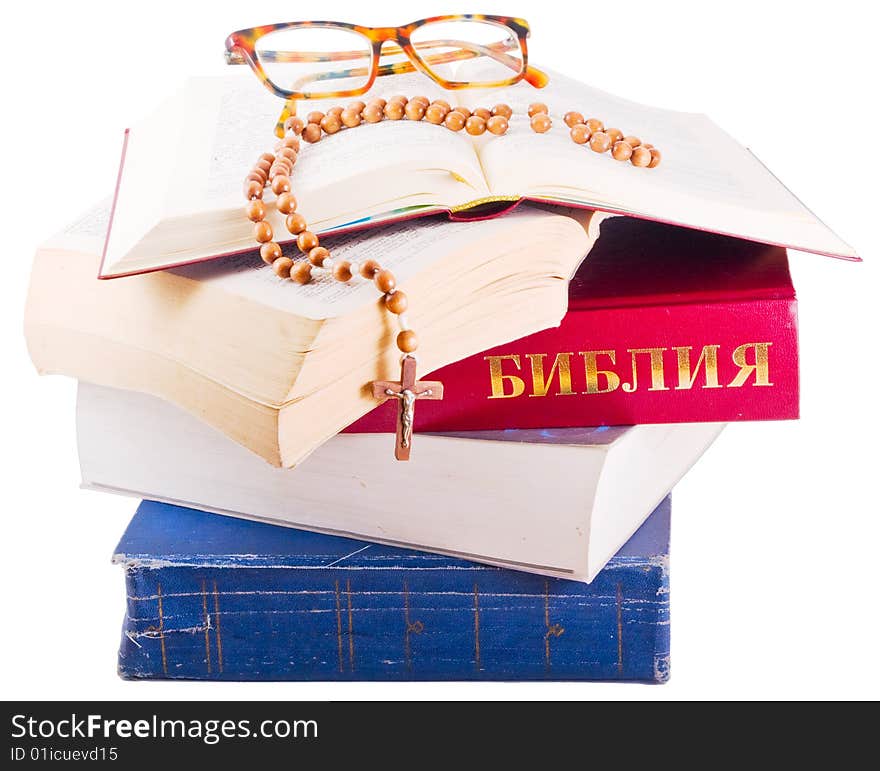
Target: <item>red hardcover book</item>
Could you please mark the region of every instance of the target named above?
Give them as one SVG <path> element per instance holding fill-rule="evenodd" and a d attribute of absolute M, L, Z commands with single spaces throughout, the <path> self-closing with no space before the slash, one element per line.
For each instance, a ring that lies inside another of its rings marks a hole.
<path fill-rule="evenodd" d="M 783 248 L 627 218 L 614 218 L 602 224 L 602 235 L 569 284 L 569 310 L 560 326 L 496 347 L 436 371 L 430 377 L 445 382 L 445 399 L 417 404 L 416 430 L 426 432 L 653 423 L 787 419 L 798 418 L 799 396 L 796 298 Z M 348 427 L 347 432 L 381 432 L 393 425 L 396 402 L 386 402 Z"/>

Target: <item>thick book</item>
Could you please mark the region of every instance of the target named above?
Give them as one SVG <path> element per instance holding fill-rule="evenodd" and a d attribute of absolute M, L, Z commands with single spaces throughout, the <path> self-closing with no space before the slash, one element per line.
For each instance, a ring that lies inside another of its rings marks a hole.
<path fill-rule="evenodd" d="M 548 87 L 539 91 L 524 83 L 505 89 L 445 92 L 418 73 L 379 79 L 366 99 L 420 93 L 471 108 L 506 102 L 515 110 L 506 135 L 472 137 L 424 122 L 388 120 L 342 131 L 303 148 L 291 178 L 300 209 L 315 232 L 326 233 L 441 212 L 456 216 L 485 216 L 487 206 L 508 208 L 525 199 L 624 214 L 857 260 L 854 251 L 806 208 L 760 161 L 705 116 L 648 107 L 606 93 L 553 72 Z M 153 115 L 127 132 L 112 218 L 99 275 L 109 279 L 253 249 L 252 227 L 242 212 L 241 181 L 257 157 L 275 142 L 272 129 L 282 102 L 270 95 L 245 71 L 221 77 L 192 79 Z M 573 108 L 661 148 L 664 161 L 655 169 L 636 168 L 573 143 L 562 115 Z M 532 131 L 526 114 L 530 101 L 547 102 L 554 125 L 541 136 Z M 267 193 L 268 219 L 276 234 L 286 234 L 283 219 Z M 302 114 L 329 108 L 330 102 L 301 103 Z"/>
<path fill-rule="evenodd" d="M 438 370 L 430 376 L 443 382 L 448 398 L 419 404 L 417 432 L 707 421 L 790 419 L 799 417 L 799 391 L 797 303 L 784 249 L 716 235 L 615 218 L 602 223 L 602 235 L 570 283 L 568 311 L 560 326 L 488 350 Z M 353 432 L 386 431 L 395 406 L 386 404 L 375 409 L 346 429 Z"/>
<path fill-rule="evenodd" d="M 32 360 L 40 372 L 63 374 L 110 386 L 135 389 L 171 400 L 275 465 L 293 466 L 348 424 L 377 406 L 369 382 L 400 378 L 396 318 L 387 312 L 373 282 L 359 276 L 344 284 L 325 274 L 303 287 L 278 277 L 255 253 L 119 281 L 95 280 L 108 209 L 99 207 L 36 252 L 25 316 L 25 331 Z M 580 211 L 574 216 L 532 208 L 483 222 L 463 223 L 433 218 L 327 239 L 337 258 L 362 261 L 374 257 L 393 270 L 409 299 L 408 323 L 418 334 L 420 375 L 497 344 L 558 324 L 566 312 L 568 280 L 598 235 L 597 218 Z"/>
<path fill-rule="evenodd" d="M 662 683 L 669 677 L 669 538 L 670 502 L 667 497 L 589 585 L 486 566 L 458 559 L 239 520 L 149 501 L 142 502 L 117 548 L 113 560 L 124 568 L 127 602 L 119 659 L 119 675 L 129 679 L 270 680 L 614 680 Z"/>
<path fill-rule="evenodd" d="M 414 442 L 410 463 L 397 463 L 391 452 L 393 434 L 341 434 L 329 440 L 296 469 L 273 468 L 206 425 L 166 402 L 143 394 L 81 383 L 77 403 L 77 439 L 84 487 L 183 505 L 208 511 L 445 554 L 491 564 L 589 583 L 710 445 L 722 428 L 712 423 L 653 425 L 619 428 L 540 429 L 420 435 Z"/>

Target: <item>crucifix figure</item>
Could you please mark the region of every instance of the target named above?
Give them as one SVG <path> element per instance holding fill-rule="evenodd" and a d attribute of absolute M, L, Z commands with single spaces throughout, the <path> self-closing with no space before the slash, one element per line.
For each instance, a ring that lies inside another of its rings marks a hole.
<path fill-rule="evenodd" d="M 395 454 L 395 458 L 400 461 L 409 460 L 411 450 L 415 402 L 419 399 L 439 400 L 443 398 L 443 383 L 435 381 L 417 381 L 416 376 L 416 359 L 409 355 L 404 355 L 401 360 L 401 378 L 399 382 L 391 381 L 373 381 L 372 388 L 374 397 L 382 401 L 392 398 L 398 399 L 398 413 Z"/>

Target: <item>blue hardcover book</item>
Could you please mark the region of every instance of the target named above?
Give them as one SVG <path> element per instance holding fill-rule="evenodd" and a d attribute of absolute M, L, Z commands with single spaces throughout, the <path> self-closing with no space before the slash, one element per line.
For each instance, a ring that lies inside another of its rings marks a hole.
<path fill-rule="evenodd" d="M 665 682 L 669 673 L 669 597 L 668 556 L 670 501 L 668 497 L 590 584 L 481 565 L 459 559 L 242 520 L 149 501 L 142 501 L 113 557 L 126 570 L 127 608 L 119 657 L 119 675 L 129 679 L 268 680 L 606 680 Z"/>

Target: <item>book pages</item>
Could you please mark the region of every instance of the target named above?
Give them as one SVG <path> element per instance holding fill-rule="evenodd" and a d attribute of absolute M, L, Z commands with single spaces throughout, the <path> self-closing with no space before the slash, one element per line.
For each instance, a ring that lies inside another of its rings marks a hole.
<path fill-rule="evenodd" d="M 441 218 L 427 218 L 376 228 L 353 234 L 324 237 L 323 242 L 331 251 L 334 259 L 362 262 L 374 258 L 394 273 L 400 285 L 405 286 L 407 279 L 454 252 L 471 247 L 484 240 L 509 238 L 513 226 L 529 227 L 561 215 L 535 209 L 523 209 L 511 213 L 502 218 L 477 222 L 456 222 Z M 343 284 L 324 271 L 317 271 L 309 284 L 292 286 L 288 280 L 278 278 L 255 252 L 175 269 L 178 274 L 307 318 L 320 319 L 342 316 L 362 305 L 376 300 L 377 292 L 373 282 L 358 276 Z"/>
<path fill-rule="evenodd" d="M 661 109 L 633 102 L 554 73 L 547 87 L 539 92 L 524 83 L 493 93 L 493 100 L 507 102 L 515 110 L 507 135 L 480 143 L 478 150 L 490 189 L 497 195 L 514 194 L 594 205 L 670 223 L 830 254 L 853 255 L 852 249 L 814 216 L 757 158 L 704 115 Z M 608 127 L 616 127 L 658 147 L 664 155 L 660 167 L 642 170 L 573 144 L 562 111 L 578 109 L 587 117 L 600 117 Z M 539 136 L 531 130 L 526 113 L 529 102 L 539 100 L 549 104 L 553 125 L 548 133 Z M 540 158 L 540 163 L 523 163 L 529 157 Z"/>

